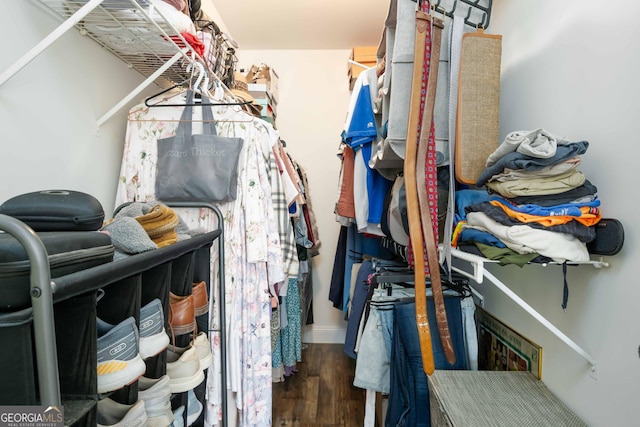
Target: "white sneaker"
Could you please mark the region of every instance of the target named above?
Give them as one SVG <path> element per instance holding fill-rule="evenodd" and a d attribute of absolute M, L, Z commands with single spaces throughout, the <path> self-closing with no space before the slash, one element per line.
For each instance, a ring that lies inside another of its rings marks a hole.
<path fill-rule="evenodd" d="M 200 361 L 196 352 L 195 348 L 191 347 L 182 352 L 176 352 L 171 349 L 167 350 L 167 360 L 166 371 L 169 378 L 169 382 L 171 393 L 178 393 L 185 392 L 194 388 L 204 380 L 204 374 L 200 367 Z"/>
<path fill-rule="evenodd" d="M 142 427 L 147 425 L 148 420 L 143 401 L 139 400 L 133 405 L 120 404 L 109 398 L 104 398 L 97 402 L 97 423 L 98 427 Z"/>
<path fill-rule="evenodd" d="M 210 346 L 210 343 L 205 332 L 200 332 L 190 343 L 188 347 L 181 347 L 170 345 L 168 347 L 171 351 L 182 354 L 189 348 L 195 348 L 197 354 L 200 361 L 200 369 L 204 371 L 210 367 L 213 361 L 213 357 Z"/>
<path fill-rule="evenodd" d="M 200 366 L 202 370 L 208 369 L 211 365 L 213 361 L 213 355 L 211 350 L 210 343 L 205 332 L 200 332 L 193 341 L 193 345 L 196 349 L 196 351 L 200 360 Z"/>
<path fill-rule="evenodd" d="M 138 380 L 138 398 L 144 402 L 145 408 L 148 418 L 147 427 L 168 427 L 173 421 L 174 417 L 171 408 L 171 393 L 168 376 L 165 375 L 157 379 L 142 377 Z"/>

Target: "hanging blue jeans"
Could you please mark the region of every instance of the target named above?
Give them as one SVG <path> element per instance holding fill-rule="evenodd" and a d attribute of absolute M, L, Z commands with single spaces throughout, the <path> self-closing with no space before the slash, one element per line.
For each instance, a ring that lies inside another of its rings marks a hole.
<path fill-rule="evenodd" d="M 391 389 L 389 396 L 385 427 L 430 427 L 431 423 L 430 418 L 428 383 L 423 367 L 419 338 L 415 317 L 415 300 L 397 301 L 394 313 L 394 325 L 390 375 Z M 468 369 L 462 319 L 460 297 L 445 297 L 445 304 L 449 328 L 456 357 L 456 363 L 451 365 L 447 362 L 441 343 L 435 316 L 435 307 L 432 298 L 427 298 L 427 311 L 432 340 L 435 369 L 442 369 L 461 370 Z"/>

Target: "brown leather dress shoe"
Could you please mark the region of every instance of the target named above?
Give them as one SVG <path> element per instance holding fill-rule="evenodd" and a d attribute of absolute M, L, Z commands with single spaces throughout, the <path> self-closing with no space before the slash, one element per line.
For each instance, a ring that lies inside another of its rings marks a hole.
<path fill-rule="evenodd" d="M 181 296 L 176 295 L 170 292 L 169 317 L 169 325 L 172 336 L 186 334 L 195 331 L 196 327 L 195 314 L 195 307 L 193 295 Z"/>
<path fill-rule="evenodd" d="M 209 303 L 208 299 L 206 281 L 202 281 L 198 283 L 193 283 L 192 294 L 194 299 L 195 309 L 195 316 L 199 316 L 205 314 L 209 311 Z"/>

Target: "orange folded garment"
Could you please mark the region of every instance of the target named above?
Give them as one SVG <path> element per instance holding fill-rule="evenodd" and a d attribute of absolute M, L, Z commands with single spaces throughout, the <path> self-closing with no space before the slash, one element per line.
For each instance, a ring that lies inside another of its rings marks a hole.
<path fill-rule="evenodd" d="M 560 215 L 556 216 L 542 216 L 526 214 L 512 210 L 512 209 L 496 200 L 493 200 L 489 202 L 495 206 L 502 208 L 507 215 L 523 223 L 527 223 L 536 222 L 546 226 L 565 224 L 572 220 L 574 220 L 586 226 L 592 226 L 598 223 L 602 217 L 599 209 L 598 208 L 586 206 L 580 207 L 582 214 L 581 216 L 564 216 Z"/>

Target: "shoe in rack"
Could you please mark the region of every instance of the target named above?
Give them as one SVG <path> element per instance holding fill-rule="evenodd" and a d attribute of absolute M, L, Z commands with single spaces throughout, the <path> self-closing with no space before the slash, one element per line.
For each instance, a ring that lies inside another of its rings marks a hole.
<path fill-rule="evenodd" d="M 139 333 L 140 337 L 139 344 L 139 351 L 142 358 L 145 359 L 155 356 L 164 350 L 169 344 L 169 338 L 164 328 L 164 314 L 161 301 L 156 298 L 141 308 L 140 313 L 140 322 Z"/>
<path fill-rule="evenodd" d="M 132 405 L 121 404 L 107 397 L 98 401 L 97 406 L 97 427 L 143 427 L 148 426 L 147 422 L 148 418 L 145 409 L 144 401 L 139 400 Z"/>
<path fill-rule="evenodd" d="M 181 393 L 192 389 L 204 381 L 204 373 L 200 366 L 200 361 L 196 352 L 195 348 L 191 347 L 181 353 L 175 352 L 170 347 L 167 351 L 167 359 L 166 372 L 169 377 L 169 381 L 171 393 Z"/>
<path fill-rule="evenodd" d="M 188 408 L 187 413 L 187 427 L 193 425 L 198 419 L 203 409 L 203 405 L 197 398 L 193 390 L 188 390 L 188 399 L 187 404 Z M 171 427 L 184 427 L 184 416 L 185 406 L 181 405 L 173 411 L 174 420 Z"/>
<path fill-rule="evenodd" d="M 114 326 L 97 317 L 97 390 L 99 394 L 106 393 L 119 389 L 134 382 L 146 372 L 146 366 L 139 353 L 139 334 L 134 318 L 130 317 Z"/>
<path fill-rule="evenodd" d="M 194 299 L 195 315 L 197 317 L 208 313 L 209 309 L 209 304 L 207 288 L 206 282 L 202 281 L 197 283 L 193 283 L 192 288 L 192 294 Z"/>
<path fill-rule="evenodd" d="M 213 357 L 209 341 L 205 332 L 200 332 L 191 341 L 188 347 L 180 347 L 172 345 L 168 347 L 173 352 L 181 354 L 185 352 L 189 348 L 194 348 L 199 359 L 200 363 L 200 369 L 204 371 L 210 367 L 213 361 Z"/>
<path fill-rule="evenodd" d="M 138 398 L 144 402 L 145 408 L 148 418 L 147 427 L 167 427 L 173 422 L 174 418 L 171 406 L 171 391 L 169 383 L 169 378 L 166 374 L 156 379 L 141 377 L 138 381 Z"/>
<path fill-rule="evenodd" d="M 195 306 L 193 295 L 179 296 L 170 291 L 169 314 L 169 325 L 171 336 L 181 335 L 196 331 Z"/>

